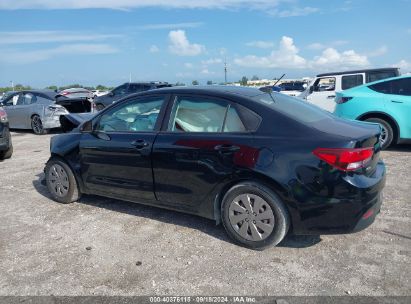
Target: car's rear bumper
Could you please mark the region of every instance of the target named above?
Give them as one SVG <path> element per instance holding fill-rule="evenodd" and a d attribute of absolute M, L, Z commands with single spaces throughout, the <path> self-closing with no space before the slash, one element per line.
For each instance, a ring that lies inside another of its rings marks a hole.
<path fill-rule="evenodd" d="M 298 204 L 297 211 L 292 214 L 293 233 L 302 235 L 313 234 L 341 234 L 357 232 L 366 228 L 372 224 L 380 210 L 382 203 L 382 191 L 385 184 L 385 165 L 380 161 L 373 176 L 357 178 L 351 176 L 342 180 L 334 185 L 329 185 L 330 189 L 322 189 L 329 192 L 329 196 L 327 197 L 307 192 L 303 194 L 308 195 L 306 200 Z"/>
<path fill-rule="evenodd" d="M 42 123 L 43 123 L 43 128 L 46 129 L 58 128 L 61 127 L 60 120 L 60 115 L 54 115 L 50 116 L 44 116 Z"/>

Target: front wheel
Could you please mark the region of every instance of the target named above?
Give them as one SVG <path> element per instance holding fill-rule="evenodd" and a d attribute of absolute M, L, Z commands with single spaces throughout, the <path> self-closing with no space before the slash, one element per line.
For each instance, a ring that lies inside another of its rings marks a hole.
<path fill-rule="evenodd" d="M 383 119 L 379 118 L 369 118 L 364 121 L 376 123 L 378 123 L 381 127 L 380 143 L 383 150 L 389 147 L 393 142 L 394 138 L 394 134 L 393 129 L 390 123 Z"/>
<path fill-rule="evenodd" d="M 252 182 L 247 182 L 238 184 L 231 188 L 224 197 L 222 203 L 222 222 L 229 236 L 236 242 L 243 246 L 253 249 L 261 250 L 270 246 L 274 246 L 281 242 L 288 232 L 289 226 L 289 218 L 288 213 L 284 205 L 275 193 L 261 184 Z"/>
<path fill-rule="evenodd" d="M 37 115 L 33 115 L 32 119 L 31 120 L 31 125 L 33 132 L 37 135 L 41 135 L 49 133 L 47 129 L 44 129 L 43 124 L 41 118 Z"/>
<path fill-rule="evenodd" d="M 76 201 L 80 198 L 81 194 L 79 190 L 78 185 L 72 170 L 65 162 L 59 159 L 52 159 L 47 162 L 45 170 L 46 180 L 47 187 L 54 200 L 58 202 L 67 204 Z"/>

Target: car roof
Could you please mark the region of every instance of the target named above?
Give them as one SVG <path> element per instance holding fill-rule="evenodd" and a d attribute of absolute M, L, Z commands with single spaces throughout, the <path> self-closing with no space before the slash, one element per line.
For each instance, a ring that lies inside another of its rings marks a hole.
<path fill-rule="evenodd" d="M 62 91 L 71 92 L 82 91 L 87 92 L 85 91 L 89 92 L 90 91 L 84 88 L 67 88 L 69 89 L 65 89 L 60 92 L 64 92 Z"/>
<path fill-rule="evenodd" d="M 211 94 L 228 95 L 235 96 L 252 97 L 263 94 L 265 93 L 258 89 L 249 87 L 237 86 L 213 85 L 209 85 L 205 86 L 178 86 L 162 88 L 157 89 L 144 92 L 147 94 L 158 92 L 175 94 L 178 93 L 182 93 Z"/>
<path fill-rule="evenodd" d="M 58 95 L 59 94 L 52 90 L 23 90 L 19 92 L 25 93 L 42 94 L 46 95 L 52 99 L 54 99 L 56 95 Z"/>
<path fill-rule="evenodd" d="M 370 69 L 354 70 L 339 72 L 332 72 L 320 74 L 319 74 L 315 77 L 322 77 L 327 76 L 340 75 L 351 74 L 368 72 L 385 71 L 389 71 L 398 70 L 398 68 L 394 68 L 396 67 L 392 68 L 380 68 Z"/>

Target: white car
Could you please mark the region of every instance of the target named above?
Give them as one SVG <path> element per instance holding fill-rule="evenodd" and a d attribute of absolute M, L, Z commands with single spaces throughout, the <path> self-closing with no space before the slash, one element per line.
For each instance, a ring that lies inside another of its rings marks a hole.
<path fill-rule="evenodd" d="M 105 95 L 110 91 L 97 90 L 93 90 L 90 92 L 92 92 L 94 97 L 97 97 Z"/>
<path fill-rule="evenodd" d="M 336 104 L 334 100 L 337 92 L 367 83 L 387 78 L 399 76 L 399 68 L 380 68 L 378 69 L 370 69 L 350 71 L 331 73 L 319 74 L 309 85 L 305 91 L 301 93 L 298 97 L 306 99 L 309 102 L 317 106 L 330 112 L 334 112 Z"/>

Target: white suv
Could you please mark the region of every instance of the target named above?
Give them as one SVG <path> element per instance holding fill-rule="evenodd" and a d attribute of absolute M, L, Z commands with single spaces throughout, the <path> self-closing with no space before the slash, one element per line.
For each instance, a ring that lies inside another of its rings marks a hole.
<path fill-rule="evenodd" d="M 399 68 L 381 68 L 379 69 L 370 69 L 321 74 L 317 75 L 304 92 L 301 93 L 298 97 L 306 99 L 307 101 L 316 105 L 330 112 L 334 111 L 336 103 L 334 101 L 337 92 L 367 83 L 387 78 L 399 76 Z"/>

